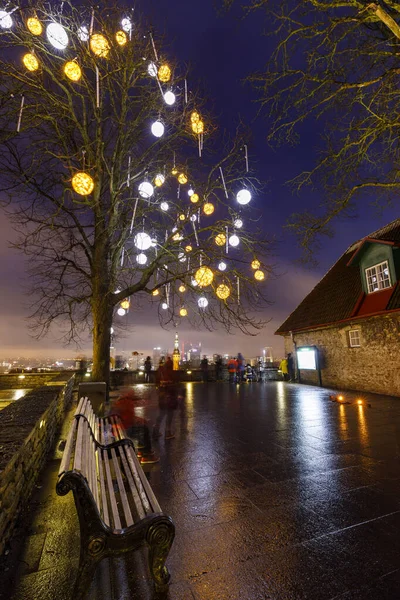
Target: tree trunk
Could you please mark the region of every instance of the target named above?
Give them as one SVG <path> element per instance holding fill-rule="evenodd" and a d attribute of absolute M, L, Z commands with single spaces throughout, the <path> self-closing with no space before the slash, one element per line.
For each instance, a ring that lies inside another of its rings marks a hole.
<path fill-rule="evenodd" d="M 111 332 L 113 309 L 108 300 L 108 293 L 106 293 L 100 298 L 93 298 L 92 303 L 93 325 L 93 363 L 92 380 L 99 382 L 106 382 L 108 391 L 110 380 L 110 354 Z"/>

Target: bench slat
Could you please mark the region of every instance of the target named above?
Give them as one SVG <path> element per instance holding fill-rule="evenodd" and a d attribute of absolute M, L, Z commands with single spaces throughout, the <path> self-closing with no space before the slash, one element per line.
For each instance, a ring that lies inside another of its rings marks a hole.
<path fill-rule="evenodd" d="M 59 471 L 59 475 L 68 470 L 69 470 L 69 466 L 71 458 L 74 445 L 75 435 L 76 437 L 76 431 L 78 424 L 76 420 L 74 419 L 71 425 L 71 427 L 63 454 L 61 462 Z"/>
<path fill-rule="evenodd" d="M 102 517 L 106 525 L 110 526 L 110 521 L 108 507 L 107 498 L 105 488 L 105 480 L 103 464 L 104 462 L 103 456 L 103 452 L 107 452 L 100 449 L 97 449 L 98 470 L 99 474 L 100 485 L 102 504 Z"/>
<path fill-rule="evenodd" d="M 76 416 L 80 414 L 82 414 L 82 408 L 85 402 L 86 398 L 82 397 L 81 397 L 79 401 L 78 405 L 74 414 L 74 416 Z"/>
<path fill-rule="evenodd" d="M 153 512 L 150 505 L 142 484 L 140 476 L 138 473 L 137 464 L 140 468 L 140 465 L 133 450 L 129 447 L 124 448 L 126 455 L 137 490 L 143 506 L 146 513 Z"/>
<path fill-rule="evenodd" d="M 104 463 L 107 481 L 107 486 L 114 523 L 114 527 L 117 529 L 121 529 L 121 525 L 115 494 L 113 485 L 113 481 L 111 476 L 109 460 L 105 457 Z M 107 450 L 103 452 L 108 452 Z"/>
<path fill-rule="evenodd" d="M 74 465 L 74 469 L 78 470 L 78 471 L 82 472 L 82 448 L 83 426 L 83 419 L 79 419 L 78 423 L 78 427 L 76 443 L 75 448 Z"/>
<path fill-rule="evenodd" d="M 114 469 L 117 479 L 124 515 L 127 527 L 134 523 L 124 485 L 122 478 L 120 466 L 118 460 L 116 453 L 115 448 L 111 448 L 111 453 Z"/>
<path fill-rule="evenodd" d="M 127 478 L 135 506 L 137 512 L 140 519 L 144 518 L 147 515 L 143 508 L 142 503 L 137 490 L 132 474 L 131 470 L 127 461 L 124 448 L 120 448 L 120 455 L 121 461 L 123 465 L 125 474 Z"/>

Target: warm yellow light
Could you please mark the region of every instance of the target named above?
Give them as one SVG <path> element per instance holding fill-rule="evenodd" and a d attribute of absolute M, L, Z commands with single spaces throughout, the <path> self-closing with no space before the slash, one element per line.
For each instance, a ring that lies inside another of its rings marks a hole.
<path fill-rule="evenodd" d="M 185 308 L 181 308 L 180 311 L 180 316 L 185 317 L 183 316 L 187 316 L 188 312 L 187 314 L 187 309 Z"/>
<path fill-rule="evenodd" d="M 362 399 L 358 399 L 357 402 L 358 405 L 362 405 L 363 404 L 363 400 Z"/>
<path fill-rule="evenodd" d="M 115 37 L 117 42 L 120 46 L 124 46 L 127 42 L 128 39 L 126 34 L 124 31 L 120 30 L 121 31 L 117 31 Z"/>
<path fill-rule="evenodd" d="M 211 203 L 208 202 L 204 204 L 203 209 L 204 214 L 209 215 L 213 214 L 214 210 L 214 205 Z"/>
<path fill-rule="evenodd" d="M 205 266 L 201 266 L 196 272 L 195 275 L 195 279 L 196 281 L 200 287 L 204 287 L 208 286 L 212 283 L 214 276 L 212 271 L 209 267 Z"/>
<path fill-rule="evenodd" d="M 215 243 L 219 246 L 223 246 L 226 242 L 226 235 L 223 233 L 219 233 L 215 238 Z"/>
<path fill-rule="evenodd" d="M 186 175 L 184 173 L 180 173 L 178 177 L 178 182 L 183 185 L 187 183 L 188 180 Z"/>
<path fill-rule="evenodd" d="M 129 309 L 130 305 L 130 301 L 126 299 L 121 302 L 121 308 L 123 308 L 125 310 Z"/>
<path fill-rule="evenodd" d="M 72 186 L 75 192 L 81 195 L 88 195 L 93 191 L 94 187 L 94 182 L 91 176 L 84 172 L 77 172 L 72 179 Z"/>
<path fill-rule="evenodd" d="M 341 395 L 340 395 L 337 397 L 339 401 L 343 401 L 344 397 Z"/>
<path fill-rule="evenodd" d="M 191 245 L 187 245 L 185 248 L 186 253 L 187 252 L 191 252 L 193 248 L 192 247 Z"/>
<path fill-rule="evenodd" d="M 256 270 L 254 273 L 254 275 L 255 279 L 259 281 L 263 281 L 265 278 L 265 274 L 264 272 L 260 270 Z"/>
<path fill-rule="evenodd" d="M 160 290 L 156 289 L 154 291 L 153 289 L 152 295 L 155 296 L 159 295 L 159 291 Z"/>
<path fill-rule="evenodd" d="M 170 67 L 166 64 L 159 66 L 158 75 L 158 77 L 161 82 L 167 83 L 171 78 L 171 71 Z"/>
<path fill-rule="evenodd" d="M 252 261 L 251 265 L 252 269 L 257 270 L 259 269 L 261 265 L 260 261 L 259 261 L 256 259 Z"/>
<path fill-rule="evenodd" d="M 31 53 L 26 53 L 23 58 L 23 62 L 25 66 L 28 70 L 32 72 L 37 70 L 39 67 L 39 62 L 35 55 Z"/>
<path fill-rule="evenodd" d="M 41 22 L 35 17 L 31 17 L 27 19 L 27 27 L 30 32 L 34 35 L 38 36 L 42 34 L 43 28 Z"/>
<path fill-rule="evenodd" d="M 186 291 L 186 287 L 184 285 L 180 285 L 178 289 L 180 290 L 178 291 L 182 293 Z"/>
<path fill-rule="evenodd" d="M 191 202 L 193 203 L 197 203 L 199 201 L 199 197 L 197 193 L 195 193 L 190 196 L 190 197 Z"/>
<path fill-rule="evenodd" d="M 103 58 L 107 57 L 110 50 L 110 46 L 108 41 L 104 35 L 100 34 L 93 34 L 90 39 L 90 47 L 93 53 L 97 56 Z"/>
<path fill-rule="evenodd" d="M 160 174 L 155 177 L 154 182 L 156 187 L 161 187 L 165 181 L 165 177 L 161 174 Z"/>
<path fill-rule="evenodd" d="M 172 171 L 171 169 L 171 174 L 173 175 L 177 175 L 178 173 L 178 169 L 175 167 L 173 167 Z"/>
<path fill-rule="evenodd" d="M 199 120 L 199 121 L 192 123 L 192 129 L 195 134 L 200 134 L 204 132 L 204 125 L 203 121 Z"/>
<path fill-rule="evenodd" d="M 77 81 L 81 78 L 82 74 L 81 68 L 80 67 L 78 63 L 74 61 L 68 61 L 64 66 L 64 72 L 67 77 L 73 81 Z"/>
<path fill-rule="evenodd" d="M 172 238 L 175 241 L 180 241 L 181 239 L 181 234 L 177 232 L 177 234 L 176 232 Z"/>
<path fill-rule="evenodd" d="M 184 214 L 180 214 L 179 217 L 180 220 L 183 221 L 184 221 L 186 217 L 185 216 Z"/>
<path fill-rule="evenodd" d="M 191 114 L 191 124 L 196 123 L 200 121 L 200 114 L 195 111 L 194 110 Z"/>
<path fill-rule="evenodd" d="M 230 296 L 230 289 L 227 285 L 223 284 L 221 284 L 217 287 L 216 292 L 216 294 L 218 298 L 225 300 L 226 299 Z"/>

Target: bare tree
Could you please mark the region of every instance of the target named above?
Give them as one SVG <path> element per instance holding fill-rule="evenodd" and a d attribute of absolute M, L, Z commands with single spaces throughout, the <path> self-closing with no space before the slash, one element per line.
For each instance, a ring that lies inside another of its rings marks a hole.
<path fill-rule="evenodd" d="M 321 233 L 332 235 L 331 223 L 334 218 L 353 214 L 358 202 L 371 200 L 381 206 L 398 195 L 400 184 L 400 149 L 399 142 L 400 110 L 399 63 L 400 41 L 400 3 L 390 0 L 377 3 L 355 0 L 314 0 L 294 1 L 257 0 L 246 6 L 247 10 L 265 10 L 268 39 L 274 38 L 274 50 L 265 71 L 253 75 L 251 79 L 260 92 L 262 108 L 269 121 L 268 139 L 271 143 L 284 144 L 298 143 L 314 127 L 322 131 L 320 153 L 316 162 L 290 182 L 296 192 L 306 193 L 310 187 L 321 193 L 323 201 L 319 211 L 307 210 L 292 216 L 289 226 L 298 236 L 307 256 L 311 255 Z"/>
<path fill-rule="evenodd" d="M 260 282 L 271 271 L 266 261 L 270 245 L 257 234 L 257 219 L 245 216 L 247 198 L 258 184 L 246 167 L 247 148 L 241 135 L 232 140 L 222 140 L 196 95 L 188 91 L 184 75 L 159 52 L 148 29 L 133 12 L 117 5 L 100 9 L 89 2 L 64 2 L 56 7 L 36 1 L 0 14 L 0 195 L 20 235 L 16 246 L 28 256 L 32 278 L 33 322 L 39 336 L 44 335 L 56 320 L 68 324 L 67 343 L 77 339 L 89 327 L 93 336 L 93 379 L 109 381 L 110 329 L 118 320 L 116 311 L 128 310 L 143 297 L 159 308 L 159 319 L 164 326 L 187 317 L 195 326 L 235 328 L 254 335 L 263 325 L 263 320 L 255 318 L 255 311 L 266 306 Z M 234 197 L 242 189 L 241 204 Z"/>

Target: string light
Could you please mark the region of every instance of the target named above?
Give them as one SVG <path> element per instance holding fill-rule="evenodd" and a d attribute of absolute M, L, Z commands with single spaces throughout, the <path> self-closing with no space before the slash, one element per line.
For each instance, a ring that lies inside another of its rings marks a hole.
<path fill-rule="evenodd" d="M 115 35 L 116 42 L 121 46 L 127 45 L 126 44 L 128 40 L 126 33 L 124 31 L 120 30 L 121 31 L 117 31 Z"/>
<path fill-rule="evenodd" d="M 217 287 L 216 292 L 216 294 L 218 298 L 225 300 L 226 299 L 230 296 L 230 288 L 225 284 L 221 284 Z"/>
<path fill-rule="evenodd" d="M 182 221 L 184 221 L 186 218 L 184 214 L 180 214 L 179 216 L 179 220 Z"/>
<path fill-rule="evenodd" d="M 81 69 L 79 65 L 76 61 L 68 61 L 64 66 L 63 70 L 64 70 L 65 75 L 71 80 L 75 82 L 80 80 L 82 73 Z"/>
<path fill-rule="evenodd" d="M 209 216 L 214 213 L 214 211 L 215 209 L 213 204 L 209 202 L 206 202 L 203 207 L 203 211 L 205 215 Z"/>
<path fill-rule="evenodd" d="M 203 121 L 199 120 L 199 121 L 192 123 L 192 129 L 195 134 L 202 134 L 204 131 L 204 125 Z"/>
<path fill-rule="evenodd" d="M 154 180 L 155 185 L 156 187 L 160 187 L 164 184 L 165 180 L 165 178 L 163 174 L 157 174 Z"/>
<path fill-rule="evenodd" d="M 158 73 L 158 77 L 161 82 L 166 83 L 170 81 L 171 77 L 171 71 L 170 67 L 166 64 L 159 66 Z"/>
<path fill-rule="evenodd" d="M 251 264 L 252 269 L 257 270 L 260 268 L 261 264 L 259 260 L 255 259 L 254 259 Z"/>
<path fill-rule="evenodd" d="M 93 34 L 90 38 L 90 48 L 95 55 L 101 58 L 106 58 L 108 55 L 110 50 L 110 46 L 108 41 L 104 35 L 100 34 Z"/>
<path fill-rule="evenodd" d="M 71 182 L 73 187 L 74 191 L 80 195 L 89 195 L 93 191 L 94 187 L 94 182 L 92 177 L 88 173 L 82 172 L 77 172 L 73 177 Z"/>
<path fill-rule="evenodd" d="M 182 307 L 180 310 L 180 316 L 185 317 L 183 316 L 187 316 L 188 312 L 186 308 Z"/>
<path fill-rule="evenodd" d="M 39 69 L 39 62 L 35 55 L 31 53 L 26 53 L 23 58 L 23 62 L 25 66 L 29 71 L 33 72 Z"/>
<path fill-rule="evenodd" d="M 185 248 L 185 251 L 188 253 L 192 251 L 193 249 L 191 245 L 187 245 Z"/>
<path fill-rule="evenodd" d="M 28 29 L 32 34 L 38 36 L 42 34 L 43 28 L 41 23 L 37 17 L 32 17 L 28 18 L 26 23 Z"/>
<path fill-rule="evenodd" d="M 178 289 L 180 291 L 178 292 L 184 293 L 186 291 L 186 287 L 182 284 L 183 285 L 180 285 Z"/>
<path fill-rule="evenodd" d="M 187 176 L 183 173 L 180 173 L 178 176 L 178 182 L 182 185 L 186 184 L 188 180 Z"/>
<path fill-rule="evenodd" d="M 130 305 L 130 301 L 127 299 L 123 299 L 125 300 L 121 301 L 121 307 L 125 310 L 129 309 Z"/>
<path fill-rule="evenodd" d="M 161 307 L 163 310 L 167 310 L 168 308 L 168 304 L 165 302 L 164 301 L 161 305 Z"/>
<path fill-rule="evenodd" d="M 193 193 L 190 197 L 190 201 L 195 204 L 196 203 L 199 201 L 199 197 L 197 193 Z"/>
<path fill-rule="evenodd" d="M 202 266 L 196 271 L 195 275 L 195 279 L 197 283 L 200 287 L 205 287 L 209 286 L 212 282 L 214 277 L 212 270 L 208 267 L 206 266 Z"/>
<path fill-rule="evenodd" d="M 254 275 L 255 279 L 259 281 L 263 281 L 265 279 L 265 275 L 263 271 L 261 270 L 256 270 L 254 273 Z"/>
<path fill-rule="evenodd" d="M 219 246 L 223 246 L 226 242 L 226 235 L 223 233 L 219 233 L 215 238 L 215 243 Z"/>

